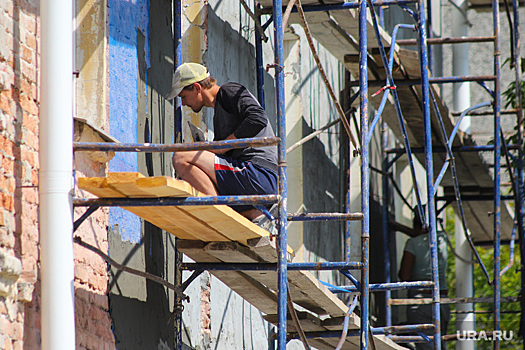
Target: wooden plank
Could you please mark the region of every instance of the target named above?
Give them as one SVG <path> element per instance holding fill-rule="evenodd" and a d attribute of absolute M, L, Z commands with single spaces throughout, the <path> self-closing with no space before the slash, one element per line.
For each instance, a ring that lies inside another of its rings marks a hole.
<path fill-rule="evenodd" d="M 315 347 L 316 349 L 323 350 L 332 350 L 336 348 L 330 344 L 326 343 L 323 339 L 315 338 L 313 339 L 309 339 L 307 340 L 309 345 Z"/>
<path fill-rule="evenodd" d="M 321 320 L 316 316 L 310 313 L 302 311 L 297 311 L 296 313 L 299 320 L 300 325 L 304 332 L 320 332 L 327 330 L 321 326 Z M 289 314 L 288 313 L 287 320 L 287 332 L 296 332 L 297 330 L 294 323 Z M 273 324 L 278 324 L 278 314 L 269 314 L 262 317 L 265 319 L 265 320 Z"/>
<path fill-rule="evenodd" d="M 128 197 L 154 197 L 154 196 L 136 187 L 136 180 L 139 178 L 144 178 L 145 176 L 140 173 L 132 172 L 110 172 L 107 176 L 107 180 L 108 186 L 122 193 Z"/>
<path fill-rule="evenodd" d="M 78 179 L 78 185 L 79 189 L 87 191 L 99 197 L 104 198 L 121 198 L 126 196 L 115 189 L 109 187 L 106 177 L 82 177 Z"/>
<path fill-rule="evenodd" d="M 275 239 L 270 236 L 261 237 L 250 239 L 247 242 L 248 247 L 262 260 L 268 262 L 277 262 L 279 258 L 277 252 Z M 293 256 L 294 258 L 294 253 L 290 246 L 288 249 L 288 262 L 292 261 Z"/>
<path fill-rule="evenodd" d="M 248 302 L 262 312 L 272 314 L 277 312 L 277 298 L 275 294 L 258 282 L 241 272 L 235 271 L 212 271 L 211 273 Z M 204 248 L 209 244 L 201 241 L 179 240 L 177 243 L 177 249 L 178 249 L 196 262 L 220 262 L 220 260 L 210 254 Z"/>
<path fill-rule="evenodd" d="M 151 195 L 157 197 L 185 197 L 192 196 L 190 197 L 204 196 L 204 195 L 191 186 L 188 182 L 170 177 L 166 176 L 157 176 L 155 177 L 140 178 L 136 179 L 136 186 L 142 191 L 146 192 Z"/>
<path fill-rule="evenodd" d="M 178 250 L 185 254 L 189 257 L 196 262 L 203 263 L 213 263 L 220 262 L 220 260 L 209 254 L 203 249 L 208 243 L 198 240 L 184 240 L 182 239 L 177 241 L 177 250 Z"/>
<path fill-rule="evenodd" d="M 323 285 L 310 273 L 306 271 L 289 271 L 288 276 L 290 293 L 294 302 L 305 301 L 299 305 L 309 309 L 316 307 L 323 309 L 325 314 L 333 317 L 344 316 L 348 308 L 336 295 L 332 293 Z M 309 300 L 313 304 L 311 305 L 305 302 Z M 304 295 L 303 299 L 298 297 Z M 317 312 L 318 314 L 323 315 L 323 313 Z"/>
<path fill-rule="evenodd" d="M 177 207 L 126 207 L 125 209 L 174 235 L 179 238 L 184 239 L 208 241 L 228 241 L 229 239 L 225 237 L 217 231 L 213 229 L 201 222 L 189 217 Z"/>
<path fill-rule="evenodd" d="M 269 235 L 269 232 L 259 227 L 229 207 L 224 205 L 219 205 L 211 206 L 189 206 L 181 207 L 181 210 L 197 220 L 205 223 L 210 227 L 220 232 L 232 241 L 238 241 L 246 244 L 247 240 L 250 239 Z"/>
<path fill-rule="evenodd" d="M 338 331 L 343 329 L 344 320 L 344 316 L 340 317 L 333 317 L 325 319 L 322 321 L 321 325 L 325 328 L 332 331 Z M 350 315 L 348 329 L 359 329 L 360 327 L 360 318 L 354 313 Z"/>
<path fill-rule="evenodd" d="M 242 246 L 236 242 L 212 242 L 207 245 L 204 249 L 207 253 L 211 255 L 224 262 L 231 262 L 248 263 L 261 262 L 260 258 L 253 252 L 249 248 Z"/>
<path fill-rule="evenodd" d="M 289 271 L 288 275 L 290 290 L 290 294 L 293 302 L 311 311 L 321 315 L 329 314 L 335 316 L 345 315 L 346 307 L 334 294 L 330 292 L 311 275 L 307 272 L 301 271 Z M 259 257 L 253 251 L 234 242 L 214 243 L 209 244 L 205 247 L 205 251 L 209 254 L 220 259 L 221 261 L 230 263 L 241 262 L 259 262 Z M 245 274 L 264 285 L 271 290 L 277 291 L 277 275 L 276 271 L 246 271 Z M 312 288 L 318 289 L 317 291 L 307 290 Z"/>
<path fill-rule="evenodd" d="M 214 271 L 210 272 L 249 303 L 265 314 L 269 314 L 276 313 L 278 303 L 276 294 L 267 289 L 267 288 L 249 276 L 241 272 L 231 271 Z"/>

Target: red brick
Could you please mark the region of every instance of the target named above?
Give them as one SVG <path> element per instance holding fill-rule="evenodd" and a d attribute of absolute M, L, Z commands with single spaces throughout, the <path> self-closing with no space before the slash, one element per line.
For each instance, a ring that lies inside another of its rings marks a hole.
<path fill-rule="evenodd" d="M 34 82 L 37 80 L 36 71 L 36 70 L 35 66 L 24 61 L 21 61 L 21 73 L 26 77 L 30 80 L 28 81 Z"/>
<path fill-rule="evenodd" d="M 23 340 L 24 329 L 23 324 L 22 324 L 18 322 L 14 322 L 13 325 L 13 334 L 12 336 L 14 340 Z"/>
<path fill-rule="evenodd" d="M 7 157 L 3 157 L 2 165 L 3 167 L 3 171 L 7 174 L 14 175 L 15 169 L 15 162 L 14 160 Z"/>
<path fill-rule="evenodd" d="M 38 50 L 37 49 L 37 42 L 36 38 L 34 34 L 28 32 L 25 37 L 24 44 L 30 49 L 34 51 Z"/>
<path fill-rule="evenodd" d="M 38 151 L 39 148 L 38 139 L 33 132 L 28 130 L 24 124 L 24 132 L 23 141 L 29 148 L 33 150 Z"/>
<path fill-rule="evenodd" d="M 5 113 L 9 114 L 11 109 L 11 99 L 7 98 L 3 93 L 1 96 L 0 94 L 0 109 Z"/>
<path fill-rule="evenodd" d="M 0 315 L 7 315 L 7 309 L 5 304 L 5 300 L 3 299 L 1 300 L 0 301 Z"/>
<path fill-rule="evenodd" d="M 8 144 L 9 140 L 2 134 L 0 134 L 0 150 L 5 150 Z"/>
<path fill-rule="evenodd" d="M 21 150 L 21 158 L 22 162 L 27 162 L 31 167 L 35 168 L 36 166 L 36 159 L 35 152 L 27 147 L 22 145 L 20 148 Z"/>
<path fill-rule="evenodd" d="M 10 322 L 4 315 L 0 315 L 0 334 L 5 334 L 9 336 L 12 336 L 13 332 L 13 323 Z"/>
<path fill-rule="evenodd" d="M 30 115 L 29 115 L 25 118 L 24 119 L 24 127 L 28 130 L 34 135 L 38 135 L 38 118 L 34 116 Z M 34 106 L 36 106 L 36 102 L 35 104 L 33 100 Z"/>
<path fill-rule="evenodd" d="M 12 347 L 13 350 L 23 350 L 24 348 L 24 344 L 23 340 L 17 340 L 13 342 Z"/>
<path fill-rule="evenodd" d="M 37 186 L 38 186 L 39 182 L 39 180 L 38 171 L 33 169 L 31 172 L 31 181 L 32 185 Z"/>
<path fill-rule="evenodd" d="M 28 48 L 24 45 L 21 46 L 22 55 L 22 59 L 31 64 L 32 62 L 33 64 L 33 52 Z"/>
<path fill-rule="evenodd" d="M 21 245 L 21 252 L 23 256 L 28 256 L 36 258 L 38 258 L 39 254 L 39 250 L 37 244 L 34 243 L 36 242 L 26 241 L 22 240 Z"/>
<path fill-rule="evenodd" d="M 31 98 L 25 94 L 21 94 L 20 97 L 20 104 L 23 110 L 32 115 L 37 115 L 39 110 L 37 105 L 35 101 Z M 25 125 L 25 121 L 24 119 L 24 123 Z"/>
<path fill-rule="evenodd" d="M 10 212 L 14 210 L 14 200 L 13 196 L 8 194 L 0 193 L 1 202 L 1 206 Z"/>
<path fill-rule="evenodd" d="M 15 247 L 16 239 L 15 235 L 11 232 L 5 231 L 4 234 L 0 228 L 0 246 L 12 249 Z"/>

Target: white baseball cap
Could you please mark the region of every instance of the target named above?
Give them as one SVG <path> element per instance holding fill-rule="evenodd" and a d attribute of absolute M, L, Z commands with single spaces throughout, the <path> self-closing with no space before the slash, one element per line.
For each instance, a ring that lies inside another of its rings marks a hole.
<path fill-rule="evenodd" d="M 166 98 L 170 100 L 178 96 L 184 87 L 188 86 L 201 81 L 210 76 L 210 75 L 206 67 L 200 64 L 196 63 L 184 63 L 177 68 L 173 75 L 172 83 L 172 87 L 170 92 Z"/>

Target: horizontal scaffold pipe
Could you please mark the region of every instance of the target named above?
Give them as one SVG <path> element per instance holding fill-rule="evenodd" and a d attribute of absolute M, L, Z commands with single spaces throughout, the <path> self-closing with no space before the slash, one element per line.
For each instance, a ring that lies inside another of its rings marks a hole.
<path fill-rule="evenodd" d="M 383 334 L 391 334 L 406 333 L 419 332 L 426 331 L 435 329 L 433 324 L 419 324 L 417 325 L 406 325 L 383 327 L 371 327 L 372 334 L 378 335 Z M 313 338 L 339 338 L 341 335 L 341 331 L 320 331 L 316 332 L 305 332 L 306 337 L 310 339 Z M 353 337 L 360 336 L 360 330 L 358 329 L 347 330 L 347 337 Z M 289 332 L 287 339 L 294 339 L 298 338 L 298 333 L 294 332 Z"/>
<path fill-rule="evenodd" d="M 330 220 L 347 221 L 345 220 L 354 221 L 359 221 L 363 219 L 364 215 L 361 213 L 301 213 L 299 214 L 290 214 L 286 217 L 288 221 L 326 221 Z"/>
<path fill-rule="evenodd" d="M 347 2 L 339 4 L 313 5 L 304 5 L 303 8 L 304 12 L 309 12 L 332 11 L 354 9 L 359 7 L 359 1 L 354 1 L 352 2 Z M 371 2 L 375 6 L 407 5 L 416 3 L 420 2 L 417 0 L 376 0 Z M 272 7 L 265 7 L 259 12 L 262 14 L 272 14 Z M 293 8 L 292 12 L 297 12 L 297 8 Z"/>
<path fill-rule="evenodd" d="M 487 110 L 485 111 L 472 111 L 465 115 L 472 116 L 493 116 L 495 111 L 491 110 Z M 518 113 L 518 109 L 505 109 L 507 110 L 502 110 L 501 109 L 500 114 L 506 114 L 506 115 L 510 114 L 510 115 Z M 451 115 L 455 117 L 459 116 L 463 113 L 459 112 L 451 112 Z"/>
<path fill-rule="evenodd" d="M 370 284 L 370 291 L 373 292 L 383 291 L 390 290 L 403 290 L 412 289 L 429 288 L 433 287 L 433 281 L 420 281 L 418 282 L 406 282 L 388 283 Z M 340 286 L 328 287 L 329 290 L 334 293 L 359 292 L 359 291 L 356 287 L 352 285 L 346 286 Z"/>
<path fill-rule="evenodd" d="M 102 142 L 103 143 L 73 142 L 74 151 L 103 151 L 126 152 L 167 152 L 190 151 L 194 150 L 227 149 L 251 147 L 264 147 L 278 144 L 281 138 L 275 137 L 271 138 L 251 138 L 231 140 L 201 142 L 170 144 L 154 144 L 146 143 L 142 144 L 136 143 L 110 143 Z"/>
<path fill-rule="evenodd" d="M 432 84 L 455 83 L 462 82 L 470 82 L 495 81 L 497 76 L 491 75 L 479 75 L 477 76 L 461 76 L 443 77 L 439 77 L 429 78 L 429 83 Z M 406 79 L 404 80 L 396 80 L 395 83 L 396 86 L 404 86 L 421 85 L 421 79 Z M 385 81 L 379 80 L 372 80 L 368 81 L 368 86 L 384 86 L 386 85 Z M 349 87 L 359 87 L 359 80 L 349 82 Z"/>
<path fill-rule="evenodd" d="M 180 206 L 203 205 L 232 205 L 261 204 L 268 205 L 276 203 L 280 200 L 278 195 L 255 195 L 253 196 L 227 196 L 205 197 L 196 197 L 178 198 L 170 197 L 148 198 L 116 198 L 74 199 L 73 205 L 77 207 L 94 205 L 112 207 L 160 206 Z"/>
<path fill-rule="evenodd" d="M 494 303 L 494 297 L 492 296 L 490 297 L 470 297 L 460 298 L 462 297 L 454 298 L 440 298 L 440 304 L 450 304 L 473 303 Z M 412 298 L 408 299 L 390 299 L 389 304 L 392 305 L 407 305 L 432 304 L 432 298 Z M 521 298 L 517 296 L 510 296 L 508 297 L 501 297 L 500 302 L 518 302 Z"/>
<path fill-rule="evenodd" d="M 266 270 L 275 271 L 279 268 L 277 263 L 182 263 L 179 267 L 183 270 L 196 270 L 217 271 L 226 270 L 243 271 Z M 351 270 L 360 269 L 362 266 L 362 262 L 320 262 L 316 263 L 287 263 L 287 270 L 342 270 L 340 269 Z"/>
<path fill-rule="evenodd" d="M 465 43 L 488 42 L 493 42 L 496 38 L 493 36 L 483 36 L 479 37 L 466 37 L 444 38 L 427 38 L 427 45 L 455 44 L 458 43 Z M 417 39 L 401 39 L 396 41 L 396 44 L 403 46 L 413 46 L 417 45 Z"/>
<path fill-rule="evenodd" d="M 453 147 L 450 149 L 454 152 L 471 152 L 494 151 L 494 145 L 480 145 L 478 146 L 467 146 Z M 403 148 L 391 148 L 385 150 L 386 153 L 391 154 L 403 154 L 407 151 Z M 446 153 L 447 149 L 445 147 L 439 146 L 432 148 L 433 153 Z M 417 148 L 411 148 L 412 153 L 424 153 L 424 148 L 419 147 Z M 512 150 L 519 149 L 519 146 L 514 144 L 510 144 L 506 146 L 508 150 Z"/>
<path fill-rule="evenodd" d="M 486 195 L 481 194 L 479 195 L 462 195 L 461 199 L 463 202 L 468 201 L 490 201 L 494 200 L 494 195 L 490 194 L 486 194 Z M 437 201 L 442 201 L 453 202 L 457 201 L 455 195 L 445 195 L 443 196 L 437 196 L 435 197 Z M 514 200 L 514 196 L 512 195 L 500 195 L 501 200 Z M 478 244 L 477 242 L 474 244 Z"/>

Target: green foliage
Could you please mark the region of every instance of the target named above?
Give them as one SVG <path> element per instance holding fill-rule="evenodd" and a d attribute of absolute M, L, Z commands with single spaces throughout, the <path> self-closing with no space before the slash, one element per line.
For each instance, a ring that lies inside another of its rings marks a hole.
<path fill-rule="evenodd" d="M 501 324 L 500 329 L 507 332 L 507 337 L 512 330 L 513 332 L 513 339 L 508 341 L 501 341 L 501 349 L 514 349 L 518 350 L 523 348 L 523 340 L 517 336 L 520 318 L 519 313 L 504 313 L 509 311 L 512 312 L 520 311 L 520 307 L 519 303 L 501 303 Z M 514 262 L 512 266 L 501 278 L 501 296 L 518 296 L 520 289 L 520 274 L 518 270 L 521 265 L 520 256 L 518 247 L 515 248 L 514 255 Z M 477 263 L 474 268 L 474 288 L 476 297 L 489 297 L 494 295 L 494 287 L 488 283 L 486 277 Z M 449 297 L 455 297 L 455 257 L 453 253 L 449 251 L 448 258 L 448 263 L 447 284 L 449 288 Z M 493 330 L 493 323 L 494 321 L 492 313 L 480 313 L 476 315 L 476 326 L 478 332 L 483 331 L 488 332 Z M 493 278 L 494 260 L 494 251 L 492 247 L 488 248 L 477 247 L 478 252 L 492 279 Z M 454 247 L 454 217 L 453 208 L 449 206 L 446 211 L 446 220 L 445 229 Z M 506 245 L 501 247 L 501 270 L 507 265 L 510 259 L 510 247 Z M 478 303 L 474 305 L 476 311 L 493 311 L 493 303 Z M 493 349 L 493 342 L 481 340 L 477 342 L 477 350 L 486 350 Z M 455 322 L 456 317 L 452 311 L 448 334 L 454 333 Z M 453 349 L 453 341 L 448 344 L 449 349 Z M 454 303 L 450 309 L 455 310 Z"/>

